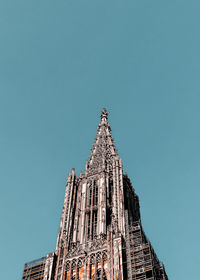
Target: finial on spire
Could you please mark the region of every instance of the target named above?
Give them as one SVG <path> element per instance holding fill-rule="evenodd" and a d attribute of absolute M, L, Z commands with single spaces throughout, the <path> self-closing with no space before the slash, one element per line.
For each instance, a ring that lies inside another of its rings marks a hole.
<path fill-rule="evenodd" d="M 101 121 L 104 117 L 107 121 L 108 115 L 108 113 L 106 109 L 104 107 L 101 112 Z"/>

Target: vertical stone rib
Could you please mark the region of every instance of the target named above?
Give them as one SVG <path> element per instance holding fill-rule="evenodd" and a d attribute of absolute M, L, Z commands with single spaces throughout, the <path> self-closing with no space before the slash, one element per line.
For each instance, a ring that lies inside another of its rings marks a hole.
<path fill-rule="evenodd" d="M 92 180 L 92 184 L 91 189 L 92 187 L 91 199 L 90 214 L 90 228 L 89 237 L 90 241 L 92 239 L 93 229 L 93 207 L 92 207 L 94 203 L 93 199 L 94 197 L 93 198 L 94 190 L 94 180 Z"/>
<path fill-rule="evenodd" d="M 84 182 L 82 186 L 82 196 L 81 211 L 81 222 L 80 233 L 81 237 L 80 235 L 80 240 L 81 244 L 82 244 L 84 240 L 85 228 L 85 215 L 86 199 L 86 182 Z"/>

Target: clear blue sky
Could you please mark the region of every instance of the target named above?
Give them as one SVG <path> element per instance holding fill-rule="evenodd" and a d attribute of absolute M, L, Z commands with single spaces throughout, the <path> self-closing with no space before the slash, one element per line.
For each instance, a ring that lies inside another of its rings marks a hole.
<path fill-rule="evenodd" d="M 56 241 L 64 195 L 66 177 L 74 166 L 78 174 L 83 170 L 95 137 L 100 111 L 105 106 L 110 113 L 109 118 L 115 143 L 123 162 L 125 171 L 127 171 L 140 198 L 143 226 L 159 257 L 165 264 L 170 280 L 199 279 L 199 266 L 200 208 L 199 204 L 200 188 L 200 23 L 200 0 L 129 0 L 123 1 L 113 0 L 0 0 L 0 197 L 0 249 L 1 279 L 12 280 L 21 278 L 24 263 L 42 256 L 55 249 Z"/>

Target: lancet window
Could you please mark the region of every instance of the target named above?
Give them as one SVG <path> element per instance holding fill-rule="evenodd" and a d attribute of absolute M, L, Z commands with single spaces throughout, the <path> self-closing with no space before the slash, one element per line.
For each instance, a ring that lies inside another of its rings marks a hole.
<path fill-rule="evenodd" d="M 86 222 L 85 226 L 86 238 L 87 240 L 92 239 L 97 235 L 98 214 L 98 202 L 99 190 L 98 181 L 96 180 L 92 180 L 87 184 L 87 188 L 86 207 L 85 213 L 86 217 Z"/>
<path fill-rule="evenodd" d="M 89 208 L 91 207 L 92 199 L 92 184 L 90 183 L 88 184 L 87 199 L 87 206 L 86 204 L 87 208 Z"/>
<path fill-rule="evenodd" d="M 93 206 L 97 206 L 98 204 L 98 186 L 96 181 L 94 181 L 93 184 Z"/>
<path fill-rule="evenodd" d="M 113 180 L 111 179 L 109 179 L 109 184 L 108 189 L 109 187 L 108 193 L 109 201 L 109 205 L 113 204 L 112 203 L 112 199 L 113 185 Z"/>
<path fill-rule="evenodd" d="M 86 212 L 86 229 L 87 239 L 89 239 L 90 235 L 90 212 Z"/>
<path fill-rule="evenodd" d="M 95 235 L 97 235 L 97 210 L 94 210 L 93 213 L 93 230 L 92 235 L 93 233 L 93 237 L 94 239 Z"/>

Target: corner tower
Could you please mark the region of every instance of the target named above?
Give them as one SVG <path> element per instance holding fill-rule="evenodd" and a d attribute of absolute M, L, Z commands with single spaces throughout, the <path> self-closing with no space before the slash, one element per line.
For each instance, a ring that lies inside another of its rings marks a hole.
<path fill-rule="evenodd" d="M 120 279 L 135 279 L 164 280 L 168 279 L 164 267 L 159 261 L 150 243 L 146 237 L 141 225 L 139 205 L 139 200 L 127 175 L 123 173 L 122 162 L 117 153 L 111 133 L 111 129 L 108 120 L 108 114 L 105 108 L 103 109 L 91 153 L 86 165 L 84 174 L 80 174 L 78 179 L 73 168 L 67 180 L 64 204 L 57 241 L 56 252 L 57 259 L 54 280 L 83 279 L 107 280 Z"/>

